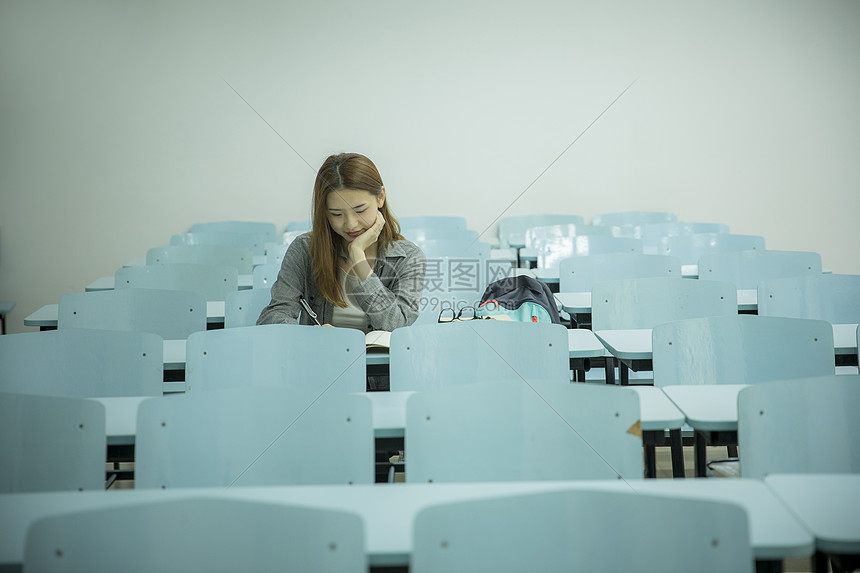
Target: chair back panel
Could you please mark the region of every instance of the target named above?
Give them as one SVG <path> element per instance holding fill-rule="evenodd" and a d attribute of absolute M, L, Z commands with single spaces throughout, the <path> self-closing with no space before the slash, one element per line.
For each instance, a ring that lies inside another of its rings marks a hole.
<path fill-rule="evenodd" d="M 106 443 L 104 406 L 96 401 L 76 398 L 63 398 L 10 393 L 0 393 L 0 460 L 0 493 L 51 491 L 105 490 L 105 459 Z"/>
<path fill-rule="evenodd" d="M 367 396 L 320 391 L 316 388 L 257 388 L 208 392 L 149 399 L 141 402 L 138 412 L 135 452 L 135 488 L 212 487 L 277 485 L 374 483 L 374 449 L 371 404 Z"/>
<path fill-rule="evenodd" d="M 834 374 L 835 364 L 832 326 L 824 321 L 744 315 L 711 317 L 678 321 L 655 326 L 652 333 L 654 380 L 656 386 L 695 384 L 751 384 L 777 380 Z"/>
<path fill-rule="evenodd" d="M 785 380 L 743 388 L 738 397 L 738 435 L 742 477 L 762 479 L 768 475 L 779 473 L 860 473 L 860 419 L 856 414 L 856 405 L 860 403 L 860 375 L 831 375 L 813 378 Z"/>
<path fill-rule="evenodd" d="M 682 319 L 711 316 L 737 316 L 737 292 L 733 285 L 726 282 L 689 280 L 676 276 L 612 281 L 594 284 L 592 291 L 592 330 L 615 330 L 652 328 L 659 324 Z"/>

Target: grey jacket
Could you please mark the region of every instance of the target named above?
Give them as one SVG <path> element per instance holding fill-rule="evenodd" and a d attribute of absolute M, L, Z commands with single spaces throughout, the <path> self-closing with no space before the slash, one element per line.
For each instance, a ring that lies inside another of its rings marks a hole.
<path fill-rule="evenodd" d="M 359 305 L 365 312 L 368 320 L 365 331 L 378 330 L 391 331 L 399 327 L 411 325 L 418 316 L 419 302 L 422 294 L 425 271 L 425 257 L 420 248 L 407 240 L 393 242 L 387 249 L 378 251 L 372 274 L 354 288 L 353 293 Z M 334 305 L 320 293 L 313 276 L 310 248 L 310 232 L 296 238 L 286 252 L 276 281 L 271 288 L 272 300 L 259 316 L 257 324 L 289 323 L 314 324 L 313 320 L 303 310 L 298 299 L 303 296 L 317 315 L 321 324 L 331 323 Z"/>

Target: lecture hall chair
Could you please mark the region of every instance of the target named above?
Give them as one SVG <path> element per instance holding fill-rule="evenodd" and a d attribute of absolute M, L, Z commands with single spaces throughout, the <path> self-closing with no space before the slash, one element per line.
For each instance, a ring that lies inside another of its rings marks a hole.
<path fill-rule="evenodd" d="M 405 453 L 407 462 L 406 481 L 418 483 L 606 479 L 638 480 L 644 477 L 639 395 L 633 389 L 565 383 L 556 385 L 531 384 L 519 376 L 512 374 L 477 384 L 464 373 L 448 377 L 465 379 L 460 383 L 449 380 L 449 387 L 416 393 L 407 399 Z"/>
<path fill-rule="evenodd" d="M 531 215 L 523 215 L 503 217 L 499 220 L 498 227 L 499 248 L 508 248 L 510 245 L 510 240 L 513 235 L 524 235 L 529 228 L 550 225 L 564 225 L 568 224 L 577 225 L 585 225 L 584 218 L 579 215 L 569 214 L 535 214 Z"/>
<path fill-rule="evenodd" d="M 765 250 L 765 237 L 754 235 L 743 235 L 724 233 L 695 233 L 693 234 L 684 234 L 662 238 L 656 248 L 656 253 L 679 257 L 683 265 L 697 265 L 701 256 L 710 254 L 754 250 Z"/>
<path fill-rule="evenodd" d="M 483 263 L 490 258 L 491 245 L 488 243 L 466 239 L 460 240 L 438 239 L 429 239 L 417 244 L 424 254 L 426 259 L 431 259 L 445 257 L 480 260 Z"/>
<path fill-rule="evenodd" d="M 478 231 L 472 230 L 443 227 L 408 227 L 401 230 L 404 237 L 419 246 L 426 241 L 437 240 L 441 240 L 475 242 L 479 241 Z"/>
<path fill-rule="evenodd" d="M 186 348 L 186 392 L 192 393 L 241 388 L 279 387 L 316 389 L 320 392 L 363 392 L 366 388 L 365 336 L 360 330 L 343 328 L 322 328 L 292 324 L 271 324 L 265 325 L 218 329 L 195 333 L 189 336 Z"/>
<path fill-rule="evenodd" d="M 513 275 L 518 271 L 514 268 L 513 261 L 506 259 L 495 259 L 478 256 L 431 256 L 426 254 L 425 263 L 424 286 L 421 298 L 431 302 L 432 298 L 449 300 L 462 298 L 460 294 L 475 291 L 483 292 L 490 283 Z"/>
<path fill-rule="evenodd" d="M 537 254 L 537 268 L 542 269 L 558 269 L 561 260 L 571 257 L 581 257 L 595 255 L 617 253 L 643 253 L 642 243 L 639 239 L 604 235 L 582 235 L 573 237 L 564 237 L 548 240 L 536 248 Z"/>
<path fill-rule="evenodd" d="M 64 328 L 52 331 L 11 334 L 0 338 L 0 391 L 71 397 L 159 396 L 163 394 L 163 339 L 153 333 L 74 328 Z"/>
<path fill-rule="evenodd" d="M 203 294 L 187 291 L 130 288 L 116 290 L 67 294 L 60 298 L 58 313 L 58 328 L 85 328 L 154 333 L 167 340 L 184 340 L 193 332 L 205 330 L 207 322 L 207 304 Z"/>
<path fill-rule="evenodd" d="M 178 263 L 174 264 L 121 267 L 114 274 L 115 289 L 138 288 L 190 291 L 203 293 L 207 300 L 224 301 L 230 292 L 238 291 L 238 272 L 235 267 L 214 265 Z"/>
<path fill-rule="evenodd" d="M 392 332 L 389 352 L 391 385 L 393 391 L 417 391 L 515 377 L 530 385 L 568 385 L 570 380 L 569 346 L 567 329 L 559 324 L 542 324 L 492 320 L 471 320 L 447 324 L 422 324 L 396 329 Z"/>
<path fill-rule="evenodd" d="M 254 326 L 262 311 L 271 301 L 271 296 L 270 289 L 247 289 L 238 291 L 229 294 L 225 302 L 225 328 L 232 328 L 248 326 Z"/>
<path fill-rule="evenodd" d="M 0 493 L 12 493 L 46 491 L 85 491 L 105 489 L 105 454 L 106 450 L 105 407 L 94 400 L 2 392 L 0 396 L 0 460 Z"/>
<path fill-rule="evenodd" d="M 459 216 L 424 215 L 426 216 L 410 216 L 400 217 L 398 220 L 402 228 L 430 228 L 467 229 L 467 222 L 465 217 Z"/>
<path fill-rule="evenodd" d="M 239 274 L 251 274 L 254 266 L 252 249 L 244 247 L 208 245 L 188 245 L 184 246 L 177 246 L 155 247 L 147 250 L 146 265 L 182 263 L 234 266 Z"/>
<path fill-rule="evenodd" d="M 860 421 L 856 414 L 856 405 L 860 404 L 860 375 L 833 375 L 781 380 L 759 384 L 742 389 L 738 395 L 738 434 L 741 477 L 760 479 L 773 474 L 800 473 L 847 473 L 860 474 L 860 441 L 856 438 L 860 433 Z"/>
<path fill-rule="evenodd" d="M 245 247 L 250 248 L 254 255 L 264 255 L 267 242 L 274 242 L 274 238 L 267 235 L 255 233 L 221 232 L 192 232 L 172 235 L 169 242 L 170 246 L 190 246 L 201 245 L 222 246 Z"/>
<path fill-rule="evenodd" d="M 747 513 L 738 505 L 710 500 L 682 499 L 625 491 L 571 490 L 500 496 L 431 505 L 421 510 L 415 518 L 413 553 L 408 571 L 415 573 L 490 571 L 499 572 L 544 571 L 637 571 L 651 573 L 680 573 L 690 571 L 720 573 L 728 571 L 753 573 L 754 567 Z"/>
<path fill-rule="evenodd" d="M 755 384 L 772 381 L 835 374 L 835 363 L 832 326 L 824 321 L 747 315 L 699 317 L 656 325 L 652 332 L 654 385 L 663 388 L 676 385 Z M 710 439 L 709 432 L 700 430 L 695 428 L 696 473 L 700 478 L 705 475 L 705 448 Z"/>
<path fill-rule="evenodd" d="M 281 263 L 269 263 L 255 266 L 252 275 L 252 283 L 253 289 L 263 289 L 270 290 L 277 278 L 281 267 Z"/>
<path fill-rule="evenodd" d="M 727 282 L 709 281 L 696 281 L 667 276 L 599 282 L 592 287 L 592 330 L 618 330 L 654 328 L 658 324 L 682 319 L 709 316 L 737 316 L 737 293 L 734 285 Z"/>
<path fill-rule="evenodd" d="M 214 222 L 203 222 L 194 224 L 190 227 L 189 232 L 194 233 L 198 232 L 215 233 L 240 233 L 262 235 L 267 242 L 272 242 L 276 241 L 277 232 L 275 224 L 268 222 L 236 221 L 216 221 Z"/>
<path fill-rule="evenodd" d="M 758 314 L 765 316 L 776 316 L 825 320 L 833 324 L 843 324 L 860 323 L 860 275 L 836 274 L 826 274 L 822 273 L 770 279 L 766 279 L 758 283 Z"/>
<path fill-rule="evenodd" d="M 718 223 L 688 222 L 676 222 L 652 223 L 643 224 L 638 226 L 634 229 L 634 237 L 642 240 L 647 253 L 652 249 L 655 254 L 662 240 L 671 237 L 706 233 L 721 234 L 725 234 L 729 233 L 729 225 Z"/>
<path fill-rule="evenodd" d="M 724 281 L 734 283 L 738 289 L 757 289 L 759 281 L 777 278 L 802 275 L 813 275 L 822 273 L 821 257 L 818 253 L 797 251 L 755 250 L 727 252 L 700 256 L 698 264 L 699 279 Z"/>
<path fill-rule="evenodd" d="M 681 261 L 676 257 L 635 253 L 611 253 L 613 254 L 594 255 L 562 259 L 559 264 L 559 292 L 591 292 L 596 283 L 618 280 L 628 280 L 655 277 L 681 277 Z"/>
<path fill-rule="evenodd" d="M 648 224 L 677 222 L 678 218 L 676 214 L 669 212 L 647 211 L 627 211 L 598 214 L 593 216 L 591 225 L 600 226 L 634 227 Z"/>
<path fill-rule="evenodd" d="M 23 571 L 78 571 L 101 572 L 115 571 L 118 566 L 130 573 L 146 573 L 154 571 L 339 571 L 356 573 L 367 571 L 367 558 L 364 545 L 364 527 L 361 516 L 345 511 L 297 506 L 263 501 L 208 497 L 202 493 L 196 498 L 132 500 L 102 507 L 75 511 L 41 518 L 30 527 L 25 541 Z"/>
<path fill-rule="evenodd" d="M 289 388 L 244 388 L 147 399 L 139 404 L 135 448 L 135 488 L 218 487 L 275 485 L 369 484 L 374 482 L 374 443 L 371 403 L 366 396 L 339 392 L 327 392 L 316 387 L 293 386 Z"/>

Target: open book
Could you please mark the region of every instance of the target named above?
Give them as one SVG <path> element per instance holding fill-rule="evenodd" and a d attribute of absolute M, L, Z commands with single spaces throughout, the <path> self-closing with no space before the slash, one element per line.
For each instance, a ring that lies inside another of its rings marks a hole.
<path fill-rule="evenodd" d="M 390 348 L 390 342 L 391 332 L 389 331 L 376 330 L 367 333 L 365 339 L 367 350 L 378 349 L 386 350 Z"/>

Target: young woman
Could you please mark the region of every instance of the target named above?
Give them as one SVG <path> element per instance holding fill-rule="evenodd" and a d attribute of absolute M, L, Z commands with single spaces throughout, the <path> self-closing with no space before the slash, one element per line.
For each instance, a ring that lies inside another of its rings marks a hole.
<path fill-rule="evenodd" d="M 278 277 L 271 290 L 272 300 L 258 318 L 257 324 L 286 323 L 317 324 L 302 305 L 307 303 L 321 325 L 354 328 L 367 332 L 374 330 L 390 330 L 412 324 L 417 317 L 425 270 L 425 259 L 421 250 L 400 235 L 398 223 L 387 207 L 385 187 L 377 169 L 371 160 L 359 154 L 344 153 L 328 157 L 320 168 L 315 181 L 313 203 L 313 230 L 295 239 L 286 252 Z"/>

